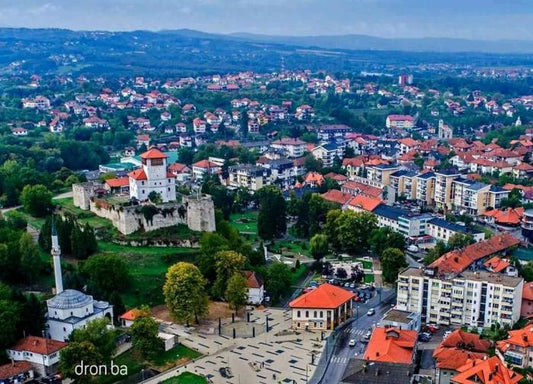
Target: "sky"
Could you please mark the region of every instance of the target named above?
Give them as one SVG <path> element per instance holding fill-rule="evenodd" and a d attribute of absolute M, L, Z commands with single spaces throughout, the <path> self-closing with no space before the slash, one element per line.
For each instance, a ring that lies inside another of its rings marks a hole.
<path fill-rule="evenodd" d="M 533 40 L 533 0 L 299 0 L 0 0 L 0 27 L 64 28 L 76 30 L 105 30 L 116 31 L 133 30 L 192 29 L 215 33 L 247 32 L 260 34 L 301 36 L 312 35 L 362 34 L 389 38 L 402 37 L 444 37 L 491 40 L 509 39 Z"/>

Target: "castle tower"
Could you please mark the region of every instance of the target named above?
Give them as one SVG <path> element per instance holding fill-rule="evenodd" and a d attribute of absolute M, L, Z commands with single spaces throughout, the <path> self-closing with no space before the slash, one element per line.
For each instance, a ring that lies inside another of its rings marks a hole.
<path fill-rule="evenodd" d="M 57 232 L 54 218 L 52 218 L 52 223 L 51 238 L 52 242 L 51 253 L 53 258 L 54 270 L 55 281 L 56 287 L 56 295 L 63 292 L 63 287 L 61 267 L 61 263 L 60 256 L 61 252 L 59 244 Z"/>

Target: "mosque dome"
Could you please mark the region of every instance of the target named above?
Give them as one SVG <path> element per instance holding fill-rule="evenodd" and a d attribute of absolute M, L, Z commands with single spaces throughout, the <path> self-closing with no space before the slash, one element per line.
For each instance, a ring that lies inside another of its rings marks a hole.
<path fill-rule="evenodd" d="M 47 302 L 49 308 L 60 309 L 70 309 L 83 307 L 92 303 L 92 296 L 87 295 L 77 290 L 68 289 L 58 294 Z"/>

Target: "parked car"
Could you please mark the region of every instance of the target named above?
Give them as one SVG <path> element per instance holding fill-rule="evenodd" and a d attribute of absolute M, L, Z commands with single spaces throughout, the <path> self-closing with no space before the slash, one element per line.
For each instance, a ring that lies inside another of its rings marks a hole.
<path fill-rule="evenodd" d="M 349 342 L 349 347 L 355 347 L 356 343 L 356 340 L 355 339 L 351 339 Z"/>
<path fill-rule="evenodd" d="M 376 309 L 372 308 L 368 310 L 367 315 L 370 316 L 374 315 L 375 314 L 375 310 Z"/>
<path fill-rule="evenodd" d="M 418 340 L 422 342 L 429 342 L 431 338 L 431 337 L 424 333 L 422 333 L 418 335 Z"/>
<path fill-rule="evenodd" d="M 434 325 L 427 325 L 426 328 L 429 332 L 434 333 L 438 331 L 439 329 L 439 327 Z"/>
<path fill-rule="evenodd" d="M 372 332 L 370 331 L 368 331 L 364 334 L 363 339 L 368 340 L 371 338 Z"/>
<path fill-rule="evenodd" d="M 453 331 L 449 330 L 448 330 L 444 333 L 443 338 L 444 339 L 450 335 Z"/>

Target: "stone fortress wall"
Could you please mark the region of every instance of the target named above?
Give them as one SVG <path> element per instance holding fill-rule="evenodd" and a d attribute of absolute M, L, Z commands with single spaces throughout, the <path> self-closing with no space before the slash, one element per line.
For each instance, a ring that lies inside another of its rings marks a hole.
<path fill-rule="evenodd" d="M 193 231 L 212 232 L 216 231 L 214 205 L 211 196 L 207 195 L 193 196 L 184 196 L 182 202 L 172 202 L 155 205 L 151 204 L 123 205 L 113 204 L 97 196 L 97 190 L 103 186 L 93 182 L 73 184 L 73 204 L 81 209 L 90 211 L 101 217 L 108 219 L 123 234 L 127 235 L 140 230 L 149 231 L 185 223 Z"/>

